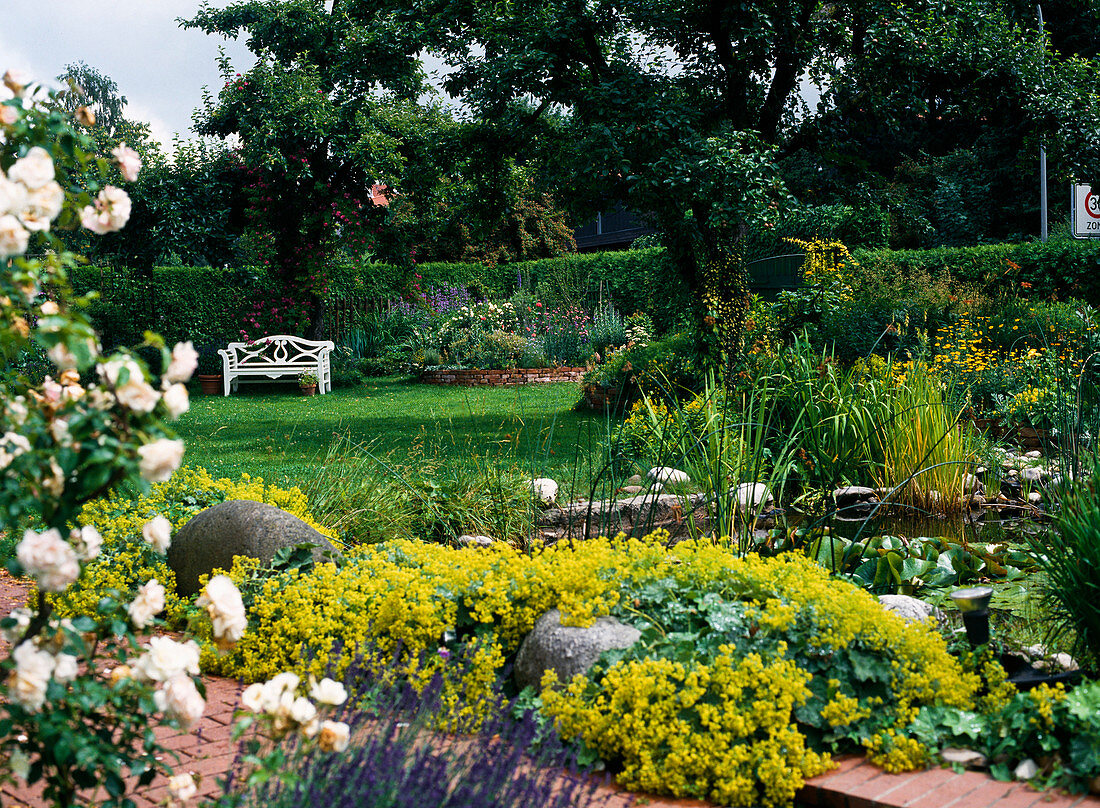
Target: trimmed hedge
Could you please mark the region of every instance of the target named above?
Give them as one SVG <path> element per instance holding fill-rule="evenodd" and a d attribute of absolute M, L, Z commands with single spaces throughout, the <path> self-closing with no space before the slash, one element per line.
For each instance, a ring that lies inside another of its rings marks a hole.
<path fill-rule="evenodd" d="M 540 289 L 566 299 L 611 300 L 621 313 L 648 312 L 660 332 L 672 330 L 692 306 L 685 284 L 666 259 L 663 250 L 654 248 L 630 251 L 578 254 L 543 260 L 491 266 L 474 263 L 430 263 L 417 266 L 414 272 L 387 264 L 332 268 L 328 297 L 333 300 L 344 298 L 403 299 L 419 284 L 422 289 L 445 285 L 470 287 L 486 298 L 508 298 L 520 285 L 529 290 Z M 223 342 L 238 338 L 245 310 L 253 301 L 274 293 L 273 281 L 261 272 L 203 267 L 157 267 L 150 274 L 123 268 L 80 267 L 70 273 L 76 291 L 100 290 L 101 298 L 91 304 L 90 314 L 107 347 L 140 344 L 145 329 L 159 331 L 168 341 Z M 916 251 L 854 250 L 853 258 L 867 270 L 909 276 L 924 270 L 933 277 L 945 272 L 961 281 L 982 284 L 988 292 L 1029 290 L 1030 295 L 1072 297 L 1100 305 L 1100 242 L 1060 240 L 1044 244 L 1039 242 Z"/>
<path fill-rule="evenodd" d="M 100 334 L 104 349 L 110 350 L 121 345 L 133 346 L 140 343 L 146 330 L 158 332 L 171 344 L 177 341 L 192 340 L 196 346 L 210 342 L 224 343 L 239 338 L 245 308 L 254 300 L 272 293 L 274 286 L 267 275 L 239 270 L 204 267 L 158 267 L 146 272 L 125 268 L 97 267 L 80 267 L 70 270 L 70 281 L 79 294 L 97 290 L 100 296 L 90 304 L 89 315 Z"/>
<path fill-rule="evenodd" d="M 1076 298 L 1094 305 L 1100 304 L 1100 241 L 1057 240 L 1047 242 L 1009 243 L 960 248 L 940 248 L 928 250 L 890 251 L 853 251 L 853 258 L 866 269 L 910 275 L 923 268 L 932 277 L 946 272 L 959 281 L 981 284 L 988 293 L 1028 290 L 1029 295 L 1043 297 Z"/>

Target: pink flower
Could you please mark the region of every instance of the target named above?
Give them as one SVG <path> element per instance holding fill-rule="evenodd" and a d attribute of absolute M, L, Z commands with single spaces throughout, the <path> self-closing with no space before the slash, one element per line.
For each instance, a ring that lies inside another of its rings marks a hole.
<path fill-rule="evenodd" d="M 81 212 L 81 222 L 84 227 L 98 234 L 104 234 L 117 231 L 124 227 L 130 216 L 131 210 L 131 202 L 127 194 L 119 188 L 112 186 L 108 186 L 99 193 L 94 206 L 85 206 Z"/>
<path fill-rule="evenodd" d="M 128 182 L 132 182 L 136 181 L 140 170 L 142 166 L 142 161 L 137 152 L 127 146 L 123 141 L 111 153 L 117 160 L 123 179 Z"/>

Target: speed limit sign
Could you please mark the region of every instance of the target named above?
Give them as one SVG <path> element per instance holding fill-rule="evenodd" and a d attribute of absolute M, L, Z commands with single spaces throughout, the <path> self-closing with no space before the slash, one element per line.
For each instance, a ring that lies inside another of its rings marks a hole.
<path fill-rule="evenodd" d="M 1072 212 L 1073 238 L 1100 238 L 1100 186 L 1094 191 L 1092 185 L 1072 185 Z"/>

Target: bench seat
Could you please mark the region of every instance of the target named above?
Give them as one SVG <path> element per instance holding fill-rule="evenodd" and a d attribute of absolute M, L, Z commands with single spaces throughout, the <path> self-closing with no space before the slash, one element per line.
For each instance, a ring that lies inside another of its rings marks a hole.
<path fill-rule="evenodd" d="M 228 396 L 231 390 L 236 390 L 240 378 L 256 380 L 261 376 L 272 380 L 288 377 L 296 378 L 305 371 L 313 371 L 318 378 L 318 392 L 324 394 L 331 390 L 331 369 L 330 356 L 335 347 L 332 341 L 314 341 L 290 335 L 271 335 L 252 342 L 231 342 L 226 349 L 219 350 L 223 364 L 224 395 Z"/>

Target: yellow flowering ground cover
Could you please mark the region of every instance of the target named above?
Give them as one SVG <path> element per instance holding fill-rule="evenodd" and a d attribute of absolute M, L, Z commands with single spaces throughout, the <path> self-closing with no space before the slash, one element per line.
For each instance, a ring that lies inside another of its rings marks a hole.
<path fill-rule="evenodd" d="M 911 625 L 883 610 L 873 597 L 797 554 L 777 558 L 739 557 L 734 548 L 707 541 L 681 543 L 668 550 L 660 532 L 643 540 L 622 537 L 559 545 L 524 554 L 506 546 L 457 549 L 411 541 L 365 546 L 351 552 L 343 567 L 321 563 L 308 574 L 275 576 L 266 581 L 251 608 L 249 630 L 233 652 L 221 658 L 207 652 L 202 661 L 211 670 L 257 682 L 289 668 L 303 675 L 346 672 L 355 661 L 424 682 L 439 672 L 445 679 L 445 699 L 456 726 L 477 722 L 498 703 L 497 679 L 539 616 L 558 606 L 567 622 L 581 626 L 609 613 L 642 629 L 642 638 L 632 649 L 607 655 L 589 674 L 564 684 L 547 677 L 541 695 L 542 710 L 556 721 L 560 731 L 621 768 L 621 781 L 632 787 L 715 800 L 728 805 L 784 805 L 806 778 L 830 768 L 829 750 L 863 745 L 884 761 L 915 766 L 924 758 L 920 746 L 904 739 L 904 729 L 925 705 L 964 706 L 972 702 L 981 682 L 948 654 L 943 639 L 926 625 Z M 889 744 L 871 739 L 892 732 L 899 740 Z M 248 575 L 247 564 L 235 564 L 232 576 Z"/>
<path fill-rule="evenodd" d="M 310 513 L 305 495 L 296 487 L 287 489 L 265 484 L 262 478 L 244 474 L 236 481 L 212 478 L 205 469 L 182 467 L 166 482 L 153 485 L 147 493 L 134 497 L 118 492 L 85 505 L 79 519 L 80 524 L 95 527 L 104 539 L 99 558 L 87 565 L 80 580 L 61 594 L 50 596 L 60 616 L 74 617 L 83 614 L 95 614 L 100 597 L 113 590 L 129 600 L 137 586 L 153 578 L 166 588 L 166 613 L 169 623 L 182 619 L 186 605 L 175 592 L 175 577 L 162 556 L 143 540 L 142 528 L 152 518 L 163 514 L 171 524 L 173 532 L 180 529 L 195 514 L 219 502 L 238 499 L 263 502 L 287 511 L 334 540 L 336 534 L 316 522 Z"/>

